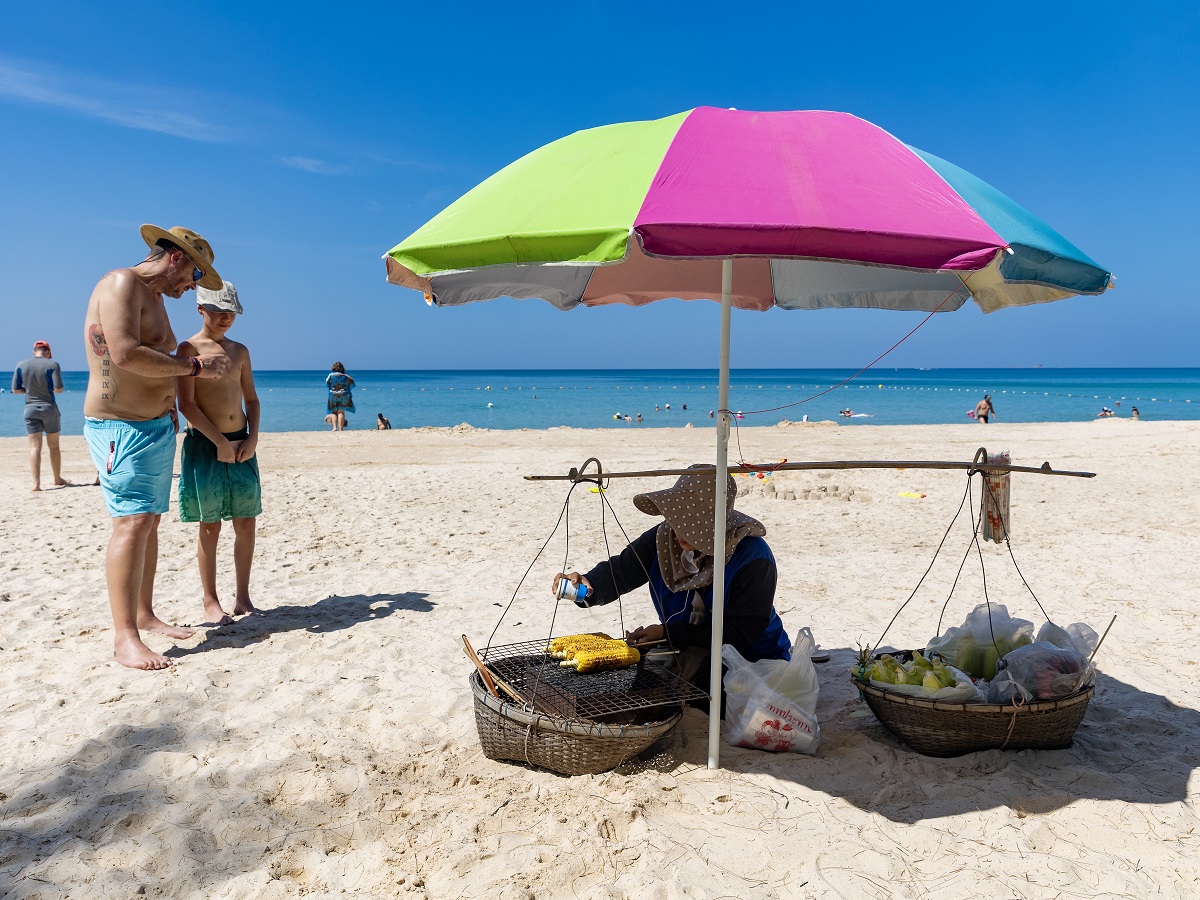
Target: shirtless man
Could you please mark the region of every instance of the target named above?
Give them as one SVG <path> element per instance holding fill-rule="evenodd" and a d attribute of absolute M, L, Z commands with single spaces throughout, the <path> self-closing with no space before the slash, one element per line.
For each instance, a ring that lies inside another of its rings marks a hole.
<path fill-rule="evenodd" d="M 985 394 L 984 398 L 978 402 L 974 410 L 977 421 L 984 424 L 988 424 L 991 417 L 994 417 L 994 407 L 991 400 L 990 394 Z"/>
<path fill-rule="evenodd" d="M 167 231 L 152 225 L 143 225 L 140 234 L 150 248 L 149 256 L 136 266 L 112 270 L 99 281 L 89 300 L 85 322 L 89 382 L 84 402 L 85 436 L 101 481 L 105 503 L 113 524 L 106 555 L 106 578 L 115 631 L 114 656 L 121 665 L 148 670 L 163 669 L 171 664 L 166 657 L 155 653 L 142 641 L 140 631 L 151 631 L 173 638 L 187 638 L 192 630 L 169 625 L 155 615 L 152 605 L 158 550 L 157 532 L 161 516 L 168 508 L 177 429 L 175 375 L 212 379 L 221 378 L 230 363 L 224 354 L 195 357 L 172 355 L 177 346 L 164 305 L 164 294 L 177 299 L 199 283 L 221 287 L 221 278 L 212 267 L 213 253 L 209 243 L 193 231 L 177 227 Z"/>
<path fill-rule="evenodd" d="M 179 345 L 180 355 L 225 355 L 230 365 L 223 376 L 213 381 L 197 382 L 185 376 L 177 378 L 178 405 L 189 426 L 183 442 L 179 488 L 179 520 L 199 523 L 198 559 L 206 622 L 221 625 L 233 622 L 222 606 L 217 593 L 216 553 L 223 520 L 233 520 L 236 594 L 233 617 L 257 612 L 249 597 L 249 581 L 255 541 L 256 518 L 262 511 L 258 464 L 256 454 L 261 408 L 256 392 L 249 353 L 244 345 L 228 338 L 226 334 L 242 310 L 235 286 L 227 281 L 219 291 L 197 288 L 197 309 L 203 320 L 201 331 Z"/>

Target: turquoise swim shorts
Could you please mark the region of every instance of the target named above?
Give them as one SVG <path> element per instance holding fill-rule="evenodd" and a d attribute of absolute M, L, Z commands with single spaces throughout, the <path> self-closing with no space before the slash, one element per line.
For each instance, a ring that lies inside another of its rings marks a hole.
<path fill-rule="evenodd" d="M 174 459 L 176 450 L 175 429 L 172 417 L 168 414 L 154 420 L 144 421 L 110 420 L 85 418 L 84 432 L 93 462 L 98 471 L 105 503 L 110 516 L 114 518 L 147 513 L 160 514 L 168 512 Z"/>
<path fill-rule="evenodd" d="M 240 463 L 224 463 L 218 460 L 216 446 L 198 429 L 188 428 L 182 444 L 178 504 L 180 521 L 187 523 L 203 522 L 212 523 L 238 518 L 255 518 L 262 513 L 260 478 L 256 455 Z M 244 430 L 223 435 L 230 441 L 244 440 L 249 433 Z"/>

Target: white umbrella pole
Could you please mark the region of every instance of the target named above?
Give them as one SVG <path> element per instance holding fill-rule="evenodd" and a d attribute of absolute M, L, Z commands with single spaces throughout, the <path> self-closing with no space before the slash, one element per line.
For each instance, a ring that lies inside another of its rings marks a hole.
<path fill-rule="evenodd" d="M 722 661 L 724 606 L 725 541 L 728 470 L 727 452 L 731 416 L 728 411 L 729 395 L 730 343 L 732 279 L 732 259 L 722 261 L 721 329 L 719 387 L 715 474 L 716 480 L 716 499 L 714 513 L 714 563 L 712 609 L 712 628 L 710 666 L 710 695 L 708 745 L 708 769 L 719 768 L 720 728 L 721 724 Z"/>

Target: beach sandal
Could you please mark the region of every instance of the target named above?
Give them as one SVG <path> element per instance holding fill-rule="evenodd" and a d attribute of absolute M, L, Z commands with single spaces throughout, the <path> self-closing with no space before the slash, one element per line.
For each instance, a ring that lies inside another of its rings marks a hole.
<path fill-rule="evenodd" d="M 820 663 L 829 661 L 830 657 L 830 653 L 822 648 L 820 645 L 816 645 L 810 656 L 811 661 L 815 663 Z"/>

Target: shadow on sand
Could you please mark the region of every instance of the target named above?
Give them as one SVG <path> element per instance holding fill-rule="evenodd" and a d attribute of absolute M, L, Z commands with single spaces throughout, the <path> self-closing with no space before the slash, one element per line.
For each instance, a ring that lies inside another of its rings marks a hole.
<path fill-rule="evenodd" d="M 913 823 L 977 810 L 1004 807 L 1039 813 L 1060 809 L 1079 799 L 1114 800 L 1146 804 L 1187 802 L 1189 778 L 1200 763 L 1200 713 L 1099 673 L 1094 697 L 1071 747 L 1063 750 L 985 751 L 947 759 L 921 756 L 885 729 L 858 696 L 848 674 L 857 652 L 845 649 L 832 652 L 832 661 L 818 666 L 822 690 L 817 712 L 822 738 L 817 756 L 769 753 L 721 744 L 721 766 L 734 772 L 767 774 L 846 801 L 896 822 Z M 706 716 L 686 716 L 686 731 L 670 749 L 678 764 L 706 766 Z"/>
<path fill-rule="evenodd" d="M 271 608 L 262 614 L 243 617 L 231 624 L 209 628 L 201 641 L 194 646 L 175 646 L 163 654 L 170 658 L 181 658 L 216 649 L 242 648 L 264 640 L 275 634 L 301 630 L 314 634 L 326 634 L 350 628 L 361 623 L 381 619 L 399 611 L 431 612 L 435 605 L 423 592 L 407 592 L 399 594 L 353 595 L 347 596 L 331 595 L 311 605 L 288 605 Z"/>

